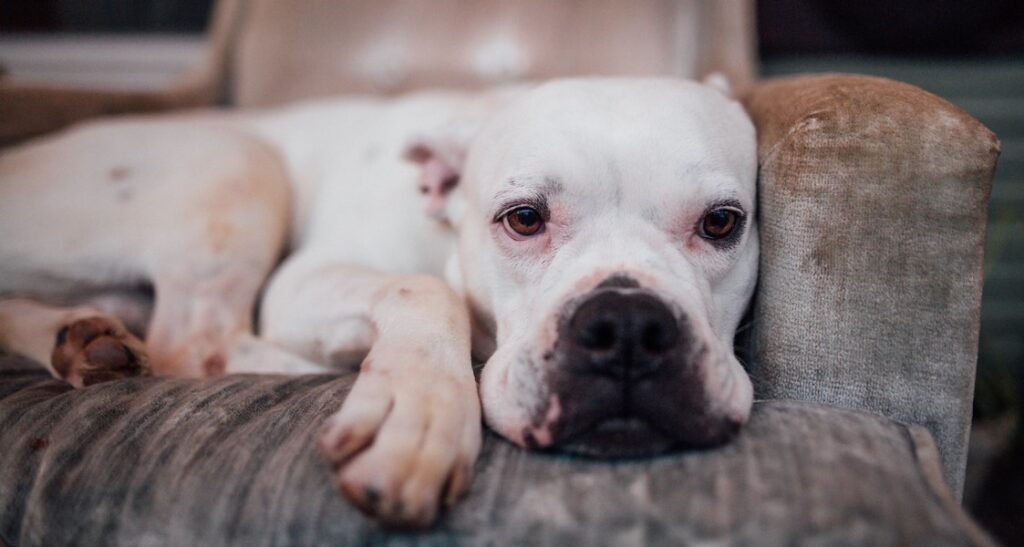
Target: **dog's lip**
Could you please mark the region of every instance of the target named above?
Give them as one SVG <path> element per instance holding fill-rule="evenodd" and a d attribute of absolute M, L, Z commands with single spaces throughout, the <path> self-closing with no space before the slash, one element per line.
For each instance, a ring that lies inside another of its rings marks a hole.
<path fill-rule="evenodd" d="M 676 441 L 653 426 L 647 421 L 636 417 L 614 417 L 599 422 L 559 443 L 556 448 L 561 451 L 582 456 L 598 458 L 635 458 L 655 455 L 671 450 L 675 446 Z"/>

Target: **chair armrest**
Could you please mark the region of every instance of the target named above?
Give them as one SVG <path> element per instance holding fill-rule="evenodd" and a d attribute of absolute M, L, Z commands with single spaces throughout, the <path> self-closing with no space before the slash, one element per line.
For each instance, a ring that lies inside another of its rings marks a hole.
<path fill-rule="evenodd" d="M 77 89 L 52 86 L 0 82 L 0 148 L 16 144 L 25 140 L 58 130 L 77 122 L 96 117 L 138 113 L 153 113 L 212 104 L 213 95 L 201 89 L 176 91 L 126 91 Z"/>
<path fill-rule="evenodd" d="M 206 38 L 206 50 L 203 60 L 171 85 L 161 89 L 141 91 L 85 89 L 18 82 L 0 75 L 0 149 L 51 132 L 81 121 L 96 117 L 129 114 L 154 113 L 213 105 L 222 99 L 226 88 L 229 55 L 241 14 L 242 0 L 219 0 L 213 8 L 212 19 Z"/>
<path fill-rule="evenodd" d="M 1000 142 L 977 120 L 944 100 L 912 86 L 878 78 L 842 75 L 823 75 L 769 81 L 754 88 L 744 101 L 758 128 L 760 222 L 762 253 L 760 282 L 754 310 L 753 356 L 756 391 L 760 398 L 793 398 L 876 412 L 895 419 L 928 427 L 938 442 L 945 475 L 957 496 L 961 492 L 971 414 L 979 327 L 986 212 Z"/>

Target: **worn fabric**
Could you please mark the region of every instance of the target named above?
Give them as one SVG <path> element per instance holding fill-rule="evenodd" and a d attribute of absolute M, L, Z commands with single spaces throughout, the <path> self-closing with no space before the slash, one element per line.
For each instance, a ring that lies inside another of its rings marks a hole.
<path fill-rule="evenodd" d="M 803 403 L 776 401 L 756 404 L 751 422 L 735 442 L 721 449 L 624 462 L 604 462 L 524 451 L 488 434 L 470 495 L 424 535 L 388 533 L 360 515 L 337 494 L 313 441 L 322 421 L 341 404 L 354 376 L 232 376 L 214 380 L 137 379 L 100 384 L 76 391 L 23 360 L 0 356 L 0 516 L 0 539 L 9 546 L 112 545 L 478 545 L 642 545 L 716 543 L 772 545 L 808 544 L 835 545 L 989 545 L 989 540 L 959 507 L 943 484 L 934 445 L 924 428 L 901 425 L 878 416 Z"/>
<path fill-rule="evenodd" d="M 942 454 L 944 474 L 957 495 L 961 492 L 970 422 L 979 325 L 986 210 L 999 144 L 994 135 L 969 115 L 944 100 L 912 86 L 876 78 L 826 75 L 779 80 L 760 84 L 745 100 L 758 129 L 760 174 L 759 189 L 761 244 L 760 282 L 754 312 L 753 350 L 755 390 L 760 398 L 798 399 L 869 411 L 929 428 Z"/>

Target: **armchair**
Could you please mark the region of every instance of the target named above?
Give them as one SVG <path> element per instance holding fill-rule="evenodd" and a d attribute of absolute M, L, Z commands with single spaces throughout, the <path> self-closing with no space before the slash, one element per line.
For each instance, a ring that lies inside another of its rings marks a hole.
<path fill-rule="evenodd" d="M 761 277 L 750 328 L 750 368 L 758 398 L 751 423 L 734 443 L 717 450 L 614 463 L 524 452 L 488 435 L 471 494 L 427 535 L 389 534 L 362 518 L 336 494 L 313 447 L 318 424 L 341 403 L 353 376 L 272 377 L 239 376 L 210 380 L 134 379 L 73 391 L 18 358 L 0 360 L 0 539 L 11 545 L 83 543 L 280 545 L 317 543 L 500 544 L 759 542 L 986 544 L 990 541 L 959 507 L 969 426 L 978 331 L 986 205 L 999 143 L 987 129 L 956 107 L 912 86 L 874 78 L 828 75 L 754 83 L 751 3 L 635 1 L 627 11 L 617 2 L 445 2 L 428 11 L 418 2 L 292 2 L 224 0 L 219 9 L 239 9 L 220 81 L 234 106 L 265 106 L 308 97 L 342 93 L 395 93 L 433 85 L 476 86 L 578 73 L 649 74 L 695 77 L 716 69 L 730 74 L 758 128 L 760 166 Z M 476 22 L 471 25 L 446 26 L 457 16 Z M 487 22 L 502 23 L 487 32 L 473 33 Z M 397 42 L 373 41 L 381 36 L 400 36 Z"/>

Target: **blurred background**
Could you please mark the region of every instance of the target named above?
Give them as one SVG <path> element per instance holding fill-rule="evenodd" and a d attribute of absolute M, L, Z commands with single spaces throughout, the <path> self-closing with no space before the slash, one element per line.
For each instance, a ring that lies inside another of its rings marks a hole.
<path fill-rule="evenodd" d="M 763 78 L 800 73 L 843 72 L 884 76 L 920 86 L 964 108 L 992 129 L 1002 141 L 1003 150 L 996 174 L 989 214 L 985 283 L 973 429 L 964 502 L 983 525 L 1008 544 L 1024 544 L 1024 435 L 1020 416 L 1024 392 L 1024 94 L 1024 3 L 1020 0 L 861 0 L 853 3 L 824 0 L 762 0 L 752 16 L 756 72 Z M 165 88 L 203 61 L 208 48 L 203 34 L 210 26 L 213 0 L 4 0 L 0 7 L 0 77 L 51 85 L 136 91 Z"/>

